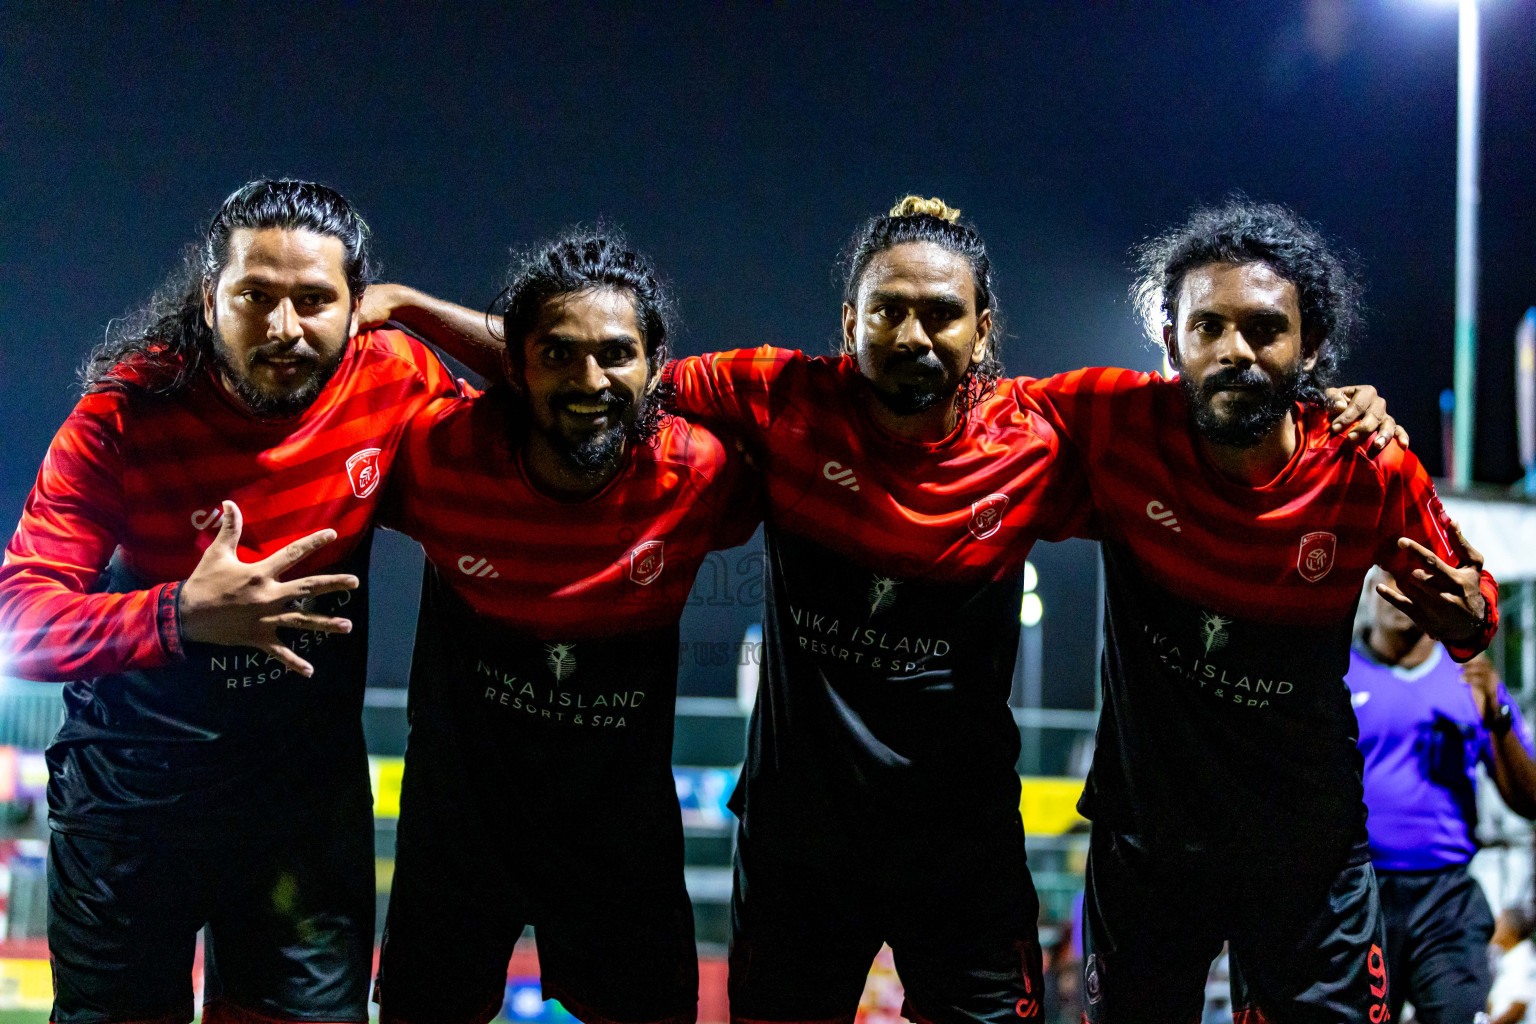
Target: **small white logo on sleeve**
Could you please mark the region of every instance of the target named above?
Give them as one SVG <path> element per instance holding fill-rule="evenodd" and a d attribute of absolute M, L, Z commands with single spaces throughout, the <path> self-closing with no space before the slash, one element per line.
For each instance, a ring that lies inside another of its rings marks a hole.
<path fill-rule="evenodd" d="M 823 468 L 823 476 L 827 479 L 850 489 L 855 492 L 859 491 L 859 486 L 853 470 L 835 461 L 827 461 Z"/>
<path fill-rule="evenodd" d="M 1358 708 L 1364 705 L 1370 699 L 1371 693 L 1368 691 L 1363 691 L 1352 694 L 1351 702 L 1354 708 Z"/>
<path fill-rule="evenodd" d="M 647 586 L 658 578 L 664 567 L 664 542 L 660 540 L 650 540 L 639 545 L 630 552 L 629 578 L 638 585 Z"/>
<path fill-rule="evenodd" d="M 348 458 L 345 465 L 353 493 L 357 498 L 366 498 L 377 488 L 382 476 L 379 464 L 380 448 L 367 448 L 357 452 Z"/>
<path fill-rule="evenodd" d="M 1004 514 L 1010 503 L 1010 499 L 1006 494 L 994 493 L 972 504 L 972 513 L 968 526 L 969 532 L 977 539 L 984 539 L 996 533 L 1000 527 Z"/>
<path fill-rule="evenodd" d="M 499 578 L 499 574 L 488 560 L 470 555 L 465 555 L 458 560 L 457 567 L 464 574 L 475 578 L 488 579 Z"/>
<path fill-rule="evenodd" d="M 1324 531 L 1318 531 L 1304 535 L 1300 541 L 1297 564 L 1298 573 L 1309 582 L 1317 582 L 1328 574 L 1334 563 L 1337 539 L 1334 534 Z"/>
<path fill-rule="evenodd" d="M 1146 514 L 1154 521 L 1177 532 L 1182 532 L 1180 527 L 1173 511 L 1166 508 L 1159 500 L 1152 500 L 1146 507 Z"/>

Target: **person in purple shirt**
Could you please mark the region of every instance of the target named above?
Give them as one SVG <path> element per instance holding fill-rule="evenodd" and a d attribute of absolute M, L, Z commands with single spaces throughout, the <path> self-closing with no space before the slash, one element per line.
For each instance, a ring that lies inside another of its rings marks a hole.
<path fill-rule="evenodd" d="M 1386 927 L 1391 1019 L 1397 1019 L 1407 999 L 1425 1024 L 1468 1024 L 1485 1011 L 1491 980 L 1486 949 L 1495 924 L 1487 901 L 1466 867 L 1476 849 L 1475 766 L 1483 762 L 1507 806 L 1524 817 L 1536 819 L 1536 770 L 1521 714 L 1485 656 L 1461 666 L 1406 616 L 1374 592 L 1374 573 L 1365 586 L 1361 622 L 1346 678 L 1358 719 L 1370 845 Z"/>

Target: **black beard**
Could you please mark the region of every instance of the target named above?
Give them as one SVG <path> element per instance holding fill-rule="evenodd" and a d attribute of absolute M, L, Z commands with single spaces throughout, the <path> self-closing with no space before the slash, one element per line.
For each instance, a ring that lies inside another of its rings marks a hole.
<path fill-rule="evenodd" d="M 894 392 L 875 388 L 874 392 L 879 401 L 895 414 L 904 416 L 917 414 L 937 406 L 954 394 L 954 389 L 946 390 L 918 385 L 900 385 Z"/>
<path fill-rule="evenodd" d="M 1211 443 L 1241 449 L 1252 448 L 1261 442 L 1282 421 L 1300 397 L 1304 382 L 1304 370 L 1298 365 L 1275 379 L 1255 367 L 1242 371 L 1230 368 L 1213 372 L 1198 386 L 1188 375 L 1180 374 L 1180 380 L 1194 416 L 1197 429 Z M 1230 406 L 1225 416 L 1217 414 L 1212 403 L 1217 392 L 1234 387 L 1248 389 L 1254 400 Z"/>
<path fill-rule="evenodd" d="M 244 370 L 236 366 L 235 359 L 215 330 L 212 347 L 214 359 L 221 370 L 225 380 L 244 405 L 255 415 L 262 418 L 287 418 L 298 414 L 310 407 L 337 370 L 348 346 L 342 345 L 329 361 L 314 360 L 315 369 L 304 383 L 294 391 L 276 394 L 265 391 L 253 384 L 249 376 L 249 366 L 254 364 L 258 354 L 252 353 Z"/>
<path fill-rule="evenodd" d="M 613 412 L 617 425 L 583 440 L 574 443 L 555 426 L 543 431 L 545 438 L 571 469 L 582 475 L 598 476 L 610 470 L 616 461 L 622 457 L 628 442 L 634 439 L 637 424 L 648 408 L 648 395 L 642 394 L 635 405 L 617 394 L 609 393 L 604 399 Z"/>
<path fill-rule="evenodd" d="M 899 384 L 889 389 L 871 383 L 872 389 L 879 401 L 895 414 L 904 416 L 916 414 L 933 408 L 953 398 L 958 389 L 959 382 L 950 380 L 935 355 L 931 351 L 922 358 L 909 358 L 895 363 L 908 362 L 938 370 L 925 379 Z M 892 362 L 886 362 L 886 370 L 893 368 Z"/>

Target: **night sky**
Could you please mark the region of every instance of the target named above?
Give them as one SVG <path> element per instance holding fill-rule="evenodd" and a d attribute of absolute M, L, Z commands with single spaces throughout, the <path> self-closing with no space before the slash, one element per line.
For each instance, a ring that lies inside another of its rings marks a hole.
<path fill-rule="evenodd" d="M 478 308 L 498 291 L 510 247 L 598 216 L 623 226 L 671 277 L 684 313 L 683 353 L 767 342 L 825 352 L 839 331 L 835 254 L 859 222 L 909 190 L 943 197 L 976 223 L 991 247 L 1010 333 L 1004 354 L 1011 372 L 1039 375 L 1087 364 L 1157 365 L 1126 303 L 1130 245 L 1230 190 L 1290 204 L 1363 258 L 1369 330 L 1346 375 L 1379 386 L 1432 472 L 1441 471 L 1436 395 L 1451 383 L 1456 107 L 1455 4 L 1373 0 L 1352 4 L 1019 4 L 1006 7 L 820 4 L 596 7 L 317 5 L 8 5 L 0 30 L 0 309 L 0 510 L 16 516 L 50 437 L 74 400 L 73 370 L 107 322 L 146 297 L 225 195 L 251 176 L 290 175 L 321 179 L 350 195 L 372 225 L 386 274 Z M 1483 5 L 1484 116 L 1478 480 L 1514 480 L 1512 334 L 1519 315 L 1536 301 L 1536 3 L 1492 0 Z M 1047 703 L 1090 703 L 1091 552 L 1085 544 L 1038 550 L 1047 604 Z M 415 573 L 393 546 L 391 574 Z"/>

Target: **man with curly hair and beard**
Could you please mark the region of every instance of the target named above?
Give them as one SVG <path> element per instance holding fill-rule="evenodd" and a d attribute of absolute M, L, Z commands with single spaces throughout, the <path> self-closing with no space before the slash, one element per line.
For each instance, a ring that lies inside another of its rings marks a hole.
<path fill-rule="evenodd" d="M 1198 1019 L 1208 965 L 1229 942 L 1238 1021 L 1380 1024 L 1389 1016 L 1384 926 L 1369 858 L 1355 717 L 1345 682 L 1356 601 L 1368 570 L 1379 564 L 1394 577 L 1376 591 L 1463 661 L 1485 648 L 1496 626 L 1496 585 L 1443 509 L 1421 464 L 1398 444 L 1367 448 L 1343 444 L 1321 408 L 1323 392 L 1358 326 L 1358 284 L 1318 231 L 1284 207 L 1235 200 L 1206 209 L 1143 247 L 1137 297 L 1178 378 L 1108 368 L 1076 371 L 1028 386 L 1062 439 L 1063 454 L 1084 468 L 1094 509 L 1087 533 L 1101 539 L 1105 579 L 1104 695 L 1094 759 L 1079 810 L 1093 822 L 1085 895 L 1085 999 L 1092 1024 Z"/>
<path fill-rule="evenodd" d="M 26 678 L 65 681 L 65 721 L 49 750 L 49 946 L 56 989 L 52 1020 L 58 1024 L 192 1020 L 191 976 L 197 932 L 206 925 L 204 1021 L 366 1021 L 374 916 L 371 793 L 360 715 L 366 674 L 366 569 L 374 511 L 404 424 L 431 398 L 454 393 L 455 383 L 429 349 L 398 331 L 358 332 L 356 314 L 371 273 L 367 226 L 346 199 L 326 186 L 296 180 L 257 180 L 227 197 L 179 273 L 143 313 L 121 324 L 87 360 L 84 396 L 54 438 L 0 569 L 0 645 L 10 672 Z"/>
<path fill-rule="evenodd" d="M 1081 473 L 1020 381 L 1000 378 L 1001 322 L 989 257 L 980 235 L 941 201 L 909 197 L 856 232 L 844 259 L 843 352 L 833 359 L 767 346 L 677 360 L 663 374 L 666 401 L 683 415 L 740 435 L 764 474 L 769 591 L 766 607 L 764 680 L 750 728 L 746 763 L 732 805 L 739 815 L 729 988 L 733 1018 L 746 1021 L 852 1021 L 871 961 L 884 940 L 892 944 L 905 989 L 905 1015 L 914 1020 L 1039 1020 L 1041 987 L 1037 899 L 1027 865 L 1019 811 L 1018 732 L 1007 704 L 1017 646 L 1024 560 L 1034 542 L 1080 532 L 1088 498 Z M 422 329 L 448 328 L 493 346 L 480 317 L 410 293 L 399 293 L 397 313 Z M 1344 426 L 1356 422 L 1375 395 L 1369 390 L 1339 416 Z M 1369 434 L 1382 420 L 1374 408 L 1356 434 Z"/>
<path fill-rule="evenodd" d="M 393 881 L 377 989 L 385 1024 L 485 1024 L 501 1007 L 509 958 L 525 923 L 536 927 L 543 992 L 584 1021 L 692 1023 L 697 1013 L 697 964 L 691 907 L 684 883 L 681 817 L 670 766 L 681 616 L 703 556 L 747 541 L 760 519 L 755 480 L 734 448 L 678 417 L 663 417 L 654 399 L 667 351 L 670 304 L 650 264 L 612 230 L 575 230 L 524 253 L 495 307 L 506 343 L 502 386 L 429 405 L 406 428 L 381 520 L 421 540 L 429 556 L 410 684 L 410 724 Z"/>

